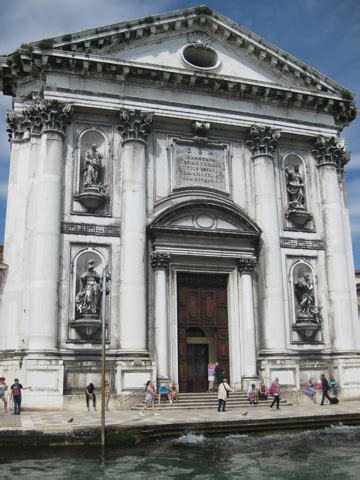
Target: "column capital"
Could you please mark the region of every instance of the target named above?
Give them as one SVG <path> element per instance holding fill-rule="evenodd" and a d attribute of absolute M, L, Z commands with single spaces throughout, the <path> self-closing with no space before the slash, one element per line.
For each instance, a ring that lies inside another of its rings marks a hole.
<path fill-rule="evenodd" d="M 155 270 L 164 269 L 162 270 L 167 270 L 168 268 L 171 256 L 168 252 L 160 252 L 156 251 L 151 254 L 151 264 L 153 269 Z"/>
<path fill-rule="evenodd" d="M 250 149 L 253 155 L 253 156 L 260 155 L 265 155 L 272 156 L 274 150 L 276 149 L 278 140 L 279 140 L 281 134 L 280 130 L 276 130 L 268 126 L 262 126 L 252 125 L 248 133 L 249 138 L 246 140 L 246 144 Z"/>
<path fill-rule="evenodd" d="M 8 125 L 7 130 L 9 141 L 13 141 L 22 140 L 27 132 L 31 134 L 41 134 L 45 131 L 50 130 L 56 131 L 65 134 L 66 126 L 70 123 L 72 111 L 72 107 L 68 104 L 61 103 L 56 100 L 37 100 L 27 106 L 20 112 L 8 112 L 6 121 Z"/>
<path fill-rule="evenodd" d="M 240 274 L 252 274 L 253 271 L 257 263 L 256 258 L 242 257 L 238 259 L 238 270 Z"/>
<path fill-rule="evenodd" d="M 119 111 L 119 117 L 120 123 L 117 127 L 123 139 L 123 142 L 131 140 L 135 141 L 139 141 L 146 142 L 148 136 L 150 132 L 150 126 L 153 120 L 153 114 L 148 112 L 142 112 L 139 110 L 128 110 L 124 109 Z"/>
<path fill-rule="evenodd" d="M 348 156 L 346 145 L 344 140 L 339 138 L 333 137 L 326 137 L 320 134 L 315 141 L 315 147 L 312 151 L 317 163 L 317 168 L 325 165 L 329 165 L 334 167 L 341 172 L 343 171 L 344 167 L 349 160 L 349 154 Z"/>

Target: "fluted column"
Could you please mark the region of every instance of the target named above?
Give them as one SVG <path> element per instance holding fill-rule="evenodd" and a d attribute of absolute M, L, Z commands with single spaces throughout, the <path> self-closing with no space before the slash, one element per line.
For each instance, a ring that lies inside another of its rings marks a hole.
<path fill-rule="evenodd" d="M 120 312 L 120 342 L 122 350 L 135 351 L 142 351 L 146 349 L 146 204 L 146 140 L 148 136 L 153 118 L 151 114 L 138 111 L 122 110 L 119 115 L 120 123 L 118 127 L 123 139 L 122 162 L 122 189 L 121 222 L 121 255 Z"/>
<path fill-rule="evenodd" d="M 355 344 L 353 326 L 351 293 L 347 268 L 346 244 L 340 188 L 339 189 L 338 171 L 342 172 L 347 159 L 345 145 L 341 140 L 334 137 L 326 137 L 319 135 L 316 141 L 313 153 L 316 159 L 319 174 L 324 234 L 327 273 L 329 312 L 329 325 L 332 330 L 333 347 L 338 350 L 346 351 L 354 348 Z"/>
<path fill-rule="evenodd" d="M 260 240 L 259 263 L 259 287 L 260 317 L 262 328 L 262 349 L 276 352 L 283 351 L 286 347 L 285 322 L 283 286 L 279 223 L 273 154 L 281 133 L 268 127 L 252 126 L 250 130 L 249 139 L 246 143 L 251 150 L 253 155 L 256 220 L 262 231 Z"/>
<path fill-rule="evenodd" d="M 168 350 L 169 339 L 168 336 L 168 326 L 167 303 L 168 299 L 167 292 L 167 273 L 169 265 L 170 257 L 169 253 L 159 252 L 153 252 L 151 260 L 152 266 L 154 270 L 155 280 L 155 303 L 154 307 L 155 325 L 155 347 L 157 362 L 157 377 L 163 379 L 169 379 Z"/>
<path fill-rule="evenodd" d="M 64 154 L 63 150 L 66 125 L 70 122 L 71 106 L 53 101 L 39 101 L 26 108 L 24 113 L 33 132 L 41 134 L 39 156 L 37 160 L 35 174 L 30 194 L 30 203 L 28 217 L 28 231 L 31 253 L 28 263 L 28 290 L 29 313 L 28 344 L 29 349 L 39 351 L 57 349 L 58 314 L 59 304 L 58 293 L 60 258 L 61 189 L 64 160 Z"/>
<path fill-rule="evenodd" d="M 243 361 L 243 376 L 250 379 L 257 377 L 257 365 L 256 342 L 255 320 L 253 295 L 252 274 L 256 264 L 256 259 L 244 257 L 239 259 L 238 260 L 238 270 L 240 275 L 241 291 L 240 307 L 241 309 L 241 331 L 243 351 L 242 359 Z"/>

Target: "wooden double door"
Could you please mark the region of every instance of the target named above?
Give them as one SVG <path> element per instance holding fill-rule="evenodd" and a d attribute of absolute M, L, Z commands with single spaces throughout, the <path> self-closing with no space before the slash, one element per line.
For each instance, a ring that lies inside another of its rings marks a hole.
<path fill-rule="evenodd" d="M 179 387 L 181 392 L 203 392 L 208 390 L 208 382 L 209 344 L 196 339 L 192 332 L 211 332 L 212 337 L 211 343 L 215 351 L 213 353 L 217 360 L 224 369 L 225 375 L 229 378 L 228 320 L 227 313 L 227 275 L 222 275 L 178 273 L 177 278 L 178 320 L 178 354 L 179 376 Z M 191 343 L 187 340 L 191 335 Z"/>

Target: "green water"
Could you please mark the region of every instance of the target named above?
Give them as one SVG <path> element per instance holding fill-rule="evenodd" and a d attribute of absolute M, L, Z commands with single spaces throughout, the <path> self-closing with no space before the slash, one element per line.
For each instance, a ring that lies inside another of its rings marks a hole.
<path fill-rule="evenodd" d="M 163 441 L 146 446 L 129 448 L 107 448 L 103 454 L 100 448 L 92 447 L 81 447 L 22 450 L 2 450 L 0 454 L 0 478 L 57 479 L 185 479 L 276 479 L 338 480 L 351 479 L 360 479 L 360 427 L 348 427 L 338 426 L 319 431 L 307 431 L 302 433 L 260 436 L 242 435 L 232 435 L 214 438 L 188 434 L 176 440 Z"/>

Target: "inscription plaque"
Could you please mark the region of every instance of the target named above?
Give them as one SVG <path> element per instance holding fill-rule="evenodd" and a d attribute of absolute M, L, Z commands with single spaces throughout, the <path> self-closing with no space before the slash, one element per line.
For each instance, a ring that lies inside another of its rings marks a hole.
<path fill-rule="evenodd" d="M 61 222 L 61 233 L 69 234 L 84 235 L 107 236 L 113 236 L 117 237 L 120 236 L 120 226 L 116 225 L 108 225 L 104 226 L 92 224 L 84 224 L 72 222 Z"/>
<path fill-rule="evenodd" d="M 174 186 L 176 188 L 195 186 L 204 186 L 226 191 L 228 190 L 227 184 L 226 153 L 226 147 L 223 145 L 210 145 L 202 146 L 191 144 L 174 144 L 173 147 L 175 179 Z"/>
<path fill-rule="evenodd" d="M 323 240 L 305 239 L 297 239 L 282 237 L 280 237 L 280 247 L 285 248 L 292 248 L 296 249 L 298 248 L 305 249 L 320 250 L 324 249 L 324 244 Z"/>

